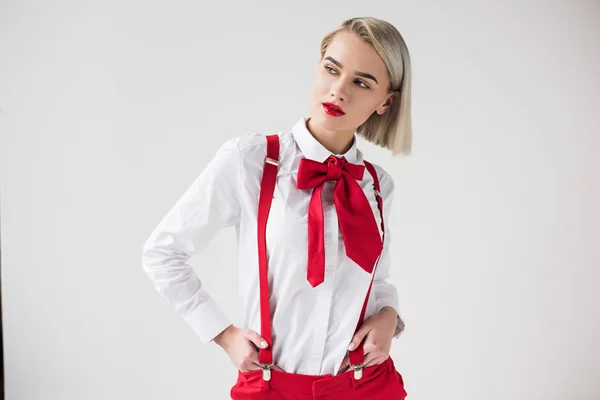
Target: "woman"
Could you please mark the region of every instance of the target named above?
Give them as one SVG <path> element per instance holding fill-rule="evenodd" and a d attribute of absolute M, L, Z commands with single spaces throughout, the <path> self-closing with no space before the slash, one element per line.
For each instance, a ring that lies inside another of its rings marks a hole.
<path fill-rule="evenodd" d="M 388 222 L 394 187 L 393 178 L 382 168 L 365 160 L 357 146 L 357 134 L 395 153 L 410 154 L 411 144 L 410 96 L 411 78 L 409 53 L 402 36 L 390 23 L 373 18 L 352 18 L 324 37 L 321 44 L 321 55 L 314 78 L 309 117 L 302 117 L 290 130 L 271 135 L 249 134 L 227 140 L 191 186 L 156 228 L 144 246 L 143 267 L 158 289 L 193 327 L 204 343 L 214 342 L 223 348 L 238 371 L 238 380 L 231 389 L 231 399 L 405 399 L 402 379 L 389 356 L 392 339 L 399 337 L 405 326 L 398 313 L 398 290 L 388 282 L 390 263 L 390 235 Z M 219 309 L 188 264 L 189 258 L 200 251 L 221 228 L 234 225 L 238 238 L 240 295 L 244 302 L 244 329 L 235 326 Z"/>

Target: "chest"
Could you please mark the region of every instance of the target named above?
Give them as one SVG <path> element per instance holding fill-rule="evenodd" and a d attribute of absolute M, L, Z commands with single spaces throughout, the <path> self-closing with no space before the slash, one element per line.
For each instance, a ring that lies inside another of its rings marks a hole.
<path fill-rule="evenodd" d="M 267 222 L 266 233 L 268 243 L 277 243 L 281 246 L 296 247 L 302 246 L 305 250 L 308 234 L 308 216 L 314 189 L 297 189 L 297 172 L 288 172 L 284 170 L 279 174 L 277 178 L 270 210 Z M 335 202 L 334 189 L 338 181 L 325 181 L 320 196 L 324 231 L 325 243 L 337 244 L 338 240 L 332 239 L 342 239 Z M 366 172 L 363 180 L 358 182 L 369 203 L 370 209 L 379 227 L 380 225 L 380 215 L 377 200 L 373 186 L 373 179 Z M 383 235 L 380 227 L 379 234 Z"/>

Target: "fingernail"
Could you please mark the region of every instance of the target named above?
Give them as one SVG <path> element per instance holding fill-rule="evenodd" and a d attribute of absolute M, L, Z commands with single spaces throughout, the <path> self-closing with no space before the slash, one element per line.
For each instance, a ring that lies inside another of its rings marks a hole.
<path fill-rule="evenodd" d="M 354 350 L 355 346 L 355 344 L 353 343 L 351 343 L 348 348 L 350 351 Z"/>
<path fill-rule="evenodd" d="M 267 346 L 267 342 L 264 340 L 263 339 L 260 343 L 260 345 L 262 348 L 266 348 Z"/>

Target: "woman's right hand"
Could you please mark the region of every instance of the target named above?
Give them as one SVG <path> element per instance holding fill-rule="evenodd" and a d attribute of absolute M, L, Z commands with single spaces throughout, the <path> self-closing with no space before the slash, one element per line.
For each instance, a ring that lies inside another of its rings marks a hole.
<path fill-rule="evenodd" d="M 234 366 L 241 372 L 246 372 L 261 369 L 258 358 L 258 349 L 268 347 L 267 342 L 255 331 L 248 329 L 241 329 L 233 325 L 231 325 L 213 339 L 214 342 L 225 350 Z M 283 372 L 283 370 L 274 364 L 272 369 Z"/>

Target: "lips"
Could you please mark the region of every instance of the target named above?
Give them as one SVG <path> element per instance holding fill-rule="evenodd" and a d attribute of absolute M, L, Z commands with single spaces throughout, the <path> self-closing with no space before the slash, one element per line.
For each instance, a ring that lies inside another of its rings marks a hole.
<path fill-rule="evenodd" d="M 330 108 L 337 112 L 341 114 L 344 114 L 344 111 L 338 106 L 332 103 L 326 102 L 324 102 L 323 105 Z"/>

